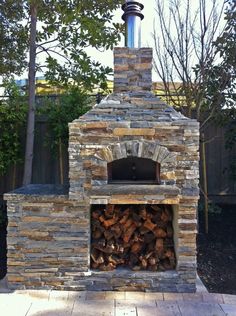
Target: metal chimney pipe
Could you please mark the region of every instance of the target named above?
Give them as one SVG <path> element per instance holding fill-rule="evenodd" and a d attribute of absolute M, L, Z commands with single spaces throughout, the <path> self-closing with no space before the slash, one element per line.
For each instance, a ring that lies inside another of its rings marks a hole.
<path fill-rule="evenodd" d="M 136 1 L 128 0 L 126 0 L 126 3 L 122 5 L 122 10 L 123 8 L 124 13 L 121 18 L 125 21 L 126 27 L 125 46 L 131 48 L 140 48 L 141 46 L 141 21 L 144 17 L 145 16 L 141 13 L 142 9 L 143 11 L 144 5 Z"/>

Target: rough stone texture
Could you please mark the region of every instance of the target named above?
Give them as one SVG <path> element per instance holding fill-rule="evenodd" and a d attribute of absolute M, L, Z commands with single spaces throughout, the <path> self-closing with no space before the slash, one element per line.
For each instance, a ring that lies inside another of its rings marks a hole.
<path fill-rule="evenodd" d="M 88 211 L 82 201 L 68 201 L 68 195 L 62 195 L 42 194 L 34 195 L 26 194 L 31 190 L 31 186 L 25 189 L 27 193 L 23 193 L 25 190 L 21 189 L 21 193 L 9 193 L 4 196 L 8 202 L 8 236 L 7 240 L 8 244 L 8 280 L 11 288 L 63 288 L 66 281 L 74 279 L 69 277 L 65 273 L 75 273 L 83 271 L 87 271 L 88 261 L 88 248 L 89 230 L 90 224 Z M 40 186 L 42 191 L 46 192 L 47 186 Z"/>
<path fill-rule="evenodd" d="M 114 92 L 139 91 L 151 91 L 152 85 L 152 49 L 150 48 L 133 49 L 127 48 L 114 48 Z"/>
<path fill-rule="evenodd" d="M 196 238 L 197 228 L 196 213 L 199 194 L 198 190 L 199 134 L 199 124 L 194 120 L 188 119 L 146 90 L 150 89 L 150 81 L 146 78 L 149 88 L 141 84 L 149 67 L 142 58 L 151 58 L 150 49 L 115 49 L 115 93 L 109 96 L 80 118 L 69 124 L 69 170 L 70 184 L 69 195 L 55 195 L 49 189 L 49 195 L 41 188 L 45 195 L 40 195 L 36 189 L 31 195 L 23 191 L 7 194 L 9 223 L 8 228 L 8 277 L 11 287 L 46 288 L 88 290 L 130 290 L 180 292 L 194 292 L 196 287 Z M 89 251 L 90 247 L 90 204 L 172 204 L 174 211 L 175 248 L 177 259 L 177 267 L 175 271 L 150 273 L 119 270 L 112 272 L 96 272 L 90 271 Z M 160 164 L 160 185 L 121 186 L 108 183 L 107 164 L 115 160 L 132 156 L 150 159 Z M 128 78 L 136 77 L 137 71 L 143 74 L 135 82 L 136 90 L 128 80 L 129 91 L 127 91 L 127 82 L 123 83 L 119 81 L 122 75 Z M 136 67 L 137 59 L 144 65 Z M 131 61 L 127 64 L 128 57 Z"/>

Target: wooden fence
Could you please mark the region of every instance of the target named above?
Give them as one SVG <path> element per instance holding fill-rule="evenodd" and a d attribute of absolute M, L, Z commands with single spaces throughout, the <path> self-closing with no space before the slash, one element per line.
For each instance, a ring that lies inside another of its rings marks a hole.
<path fill-rule="evenodd" d="M 230 151 L 225 149 L 224 129 L 211 125 L 205 132 L 205 138 L 212 141 L 206 142 L 206 153 L 207 171 L 208 191 L 210 200 L 217 203 L 230 204 L 236 204 L 236 182 L 233 178 L 230 166 L 233 162 L 236 164 L 236 146 Z M 49 146 L 46 141 L 48 130 L 47 122 L 43 119 L 37 119 L 36 124 L 33 169 L 33 176 L 32 183 L 36 183 L 47 184 L 51 183 L 60 184 L 60 179 L 59 160 L 57 156 L 53 154 Z M 23 163 L 11 167 L 5 175 L 0 177 L 0 195 L 21 186 L 23 174 Z M 63 157 L 65 183 L 68 183 L 68 159 L 67 150 L 64 150 Z M 200 165 L 200 170 L 202 169 Z"/>

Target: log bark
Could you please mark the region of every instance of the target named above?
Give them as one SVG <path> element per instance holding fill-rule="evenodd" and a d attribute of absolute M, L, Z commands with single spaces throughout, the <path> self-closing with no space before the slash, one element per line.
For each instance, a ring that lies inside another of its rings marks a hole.
<path fill-rule="evenodd" d="M 172 212 L 169 206 L 161 205 L 130 206 L 112 205 L 93 207 L 91 217 L 92 224 L 91 265 L 92 269 L 98 269 L 104 271 L 110 271 L 119 266 L 128 267 L 135 271 L 145 270 L 156 271 L 164 271 L 167 269 L 174 269 L 176 264 L 174 248 L 172 221 Z"/>

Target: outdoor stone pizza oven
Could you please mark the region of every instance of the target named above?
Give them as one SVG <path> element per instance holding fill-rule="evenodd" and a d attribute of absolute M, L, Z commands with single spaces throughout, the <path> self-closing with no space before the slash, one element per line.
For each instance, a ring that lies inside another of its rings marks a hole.
<path fill-rule="evenodd" d="M 89 232 L 86 242 L 87 250 L 84 257 L 83 268 L 91 273 L 91 281 L 94 277 L 99 289 L 131 289 L 177 291 L 194 291 L 196 278 L 196 214 L 198 195 L 198 123 L 183 116 L 151 93 L 151 80 L 152 48 L 114 48 L 114 68 L 115 72 L 114 93 L 103 100 L 87 113 L 70 124 L 70 142 L 69 146 L 70 160 L 70 199 L 83 201 L 90 219 Z M 170 210 L 169 224 L 162 228 L 166 233 L 168 225 L 172 231 L 169 236 L 155 234 L 156 229 L 164 224 L 152 219 L 162 209 Z M 173 262 L 168 261 L 164 268 L 163 261 L 158 254 L 152 256 L 158 247 L 158 240 L 163 239 L 164 243 L 168 238 L 165 251 L 174 250 L 172 254 Z M 146 238 L 153 248 L 144 249 L 136 243 L 139 238 Z M 119 256 L 119 247 L 129 247 L 129 254 Z M 147 228 L 148 237 L 139 233 L 140 225 Z M 144 209 L 152 214 L 144 219 L 140 214 Z M 150 265 L 141 261 L 152 252 L 146 260 L 157 264 Z M 134 263 L 130 264 L 130 254 L 135 256 Z M 127 221 L 136 216 L 137 220 L 130 221 L 126 228 Z M 118 228 L 116 223 L 122 224 L 123 228 Z"/>
<path fill-rule="evenodd" d="M 197 222 L 196 217 L 198 197 L 199 125 L 196 121 L 185 117 L 151 92 L 152 48 L 114 48 L 114 93 L 106 97 L 83 116 L 69 124 L 69 175 L 70 181 L 69 196 L 62 192 L 48 191 L 44 194 L 41 187 L 31 187 L 26 194 L 23 189 L 7 194 L 9 219 L 8 234 L 8 278 L 12 287 L 46 288 L 89 290 L 134 290 L 151 291 L 194 292 L 196 285 L 196 244 Z"/>

